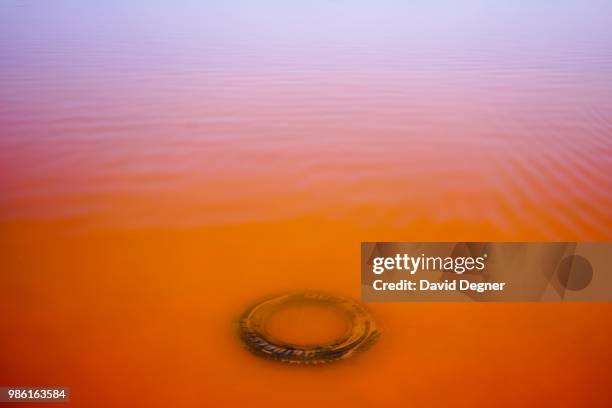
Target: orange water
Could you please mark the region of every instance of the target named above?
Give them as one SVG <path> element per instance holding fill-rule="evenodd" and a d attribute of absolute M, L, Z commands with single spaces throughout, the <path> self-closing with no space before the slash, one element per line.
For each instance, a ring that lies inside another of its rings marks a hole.
<path fill-rule="evenodd" d="M 244 309 L 269 295 L 295 290 L 312 289 L 359 298 L 359 242 L 370 240 L 609 240 L 612 236 L 612 45 L 609 39 L 612 11 L 606 2 L 518 6 L 505 2 L 428 3 L 366 2 L 183 2 L 178 5 L 111 1 L 95 6 L 67 0 L 37 4 L 9 0 L 0 5 L 0 304 L 0 385 L 70 385 L 74 406 L 381 406 L 610 406 L 608 384 L 611 371 L 612 307 L 606 304 L 368 304 L 384 335 L 373 349 L 351 360 L 327 367 L 283 366 L 249 355 L 236 340 L 233 325 Z M 307 336 L 289 321 L 285 335 L 307 341 L 330 337 L 336 324 L 311 325 Z"/>
<path fill-rule="evenodd" d="M 347 335 L 351 327 L 347 314 L 342 311 L 328 305 L 310 304 L 290 305 L 275 312 L 271 315 L 266 323 L 265 328 L 266 333 L 281 341 L 295 344 L 308 346 L 324 344 L 328 344 Z"/>

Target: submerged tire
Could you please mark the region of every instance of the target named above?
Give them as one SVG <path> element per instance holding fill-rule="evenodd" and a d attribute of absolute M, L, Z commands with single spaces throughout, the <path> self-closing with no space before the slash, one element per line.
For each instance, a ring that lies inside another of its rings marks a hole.
<path fill-rule="evenodd" d="M 239 323 L 239 336 L 249 351 L 257 355 L 269 359 L 288 363 L 303 364 L 316 364 L 327 363 L 347 358 L 370 347 L 376 341 L 380 334 L 369 312 L 358 302 L 352 299 L 315 292 L 304 292 L 306 293 L 289 294 L 263 301 L 249 308 L 241 317 Z M 312 345 L 301 345 L 289 343 L 276 338 L 266 331 L 266 322 L 272 314 L 288 306 L 297 305 L 308 303 L 315 303 L 335 308 L 343 313 L 350 323 L 349 329 L 345 335 L 329 342 Z"/>

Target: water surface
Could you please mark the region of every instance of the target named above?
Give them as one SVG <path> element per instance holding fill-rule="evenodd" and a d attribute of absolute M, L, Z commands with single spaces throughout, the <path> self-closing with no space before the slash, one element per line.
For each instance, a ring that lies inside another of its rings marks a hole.
<path fill-rule="evenodd" d="M 0 236 L 3 274 L 0 384 L 69 384 L 76 402 L 84 406 L 218 406 L 254 404 L 253 398 L 267 401 L 268 406 L 309 405 L 359 406 L 425 404 L 434 394 L 442 405 L 456 405 L 459 392 L 470 406 L 490 405 L 488 399 L 606 406 L 605 381 L 610 375 L 611 310 L 609 305 L 370 305 L 384 332 L 379 346 L 353 362 L 317 371 L 267 364 L 243 352 L 232 337 L 231 322 L 251 303 L 272 293 L 309 288 L 357 297 L 360 240 L 609 240 L 612 236 L 612 4 L 607 1 L 412 1 L 108 1 L 104 2 L 3 0 L 0 4 Z"/>

